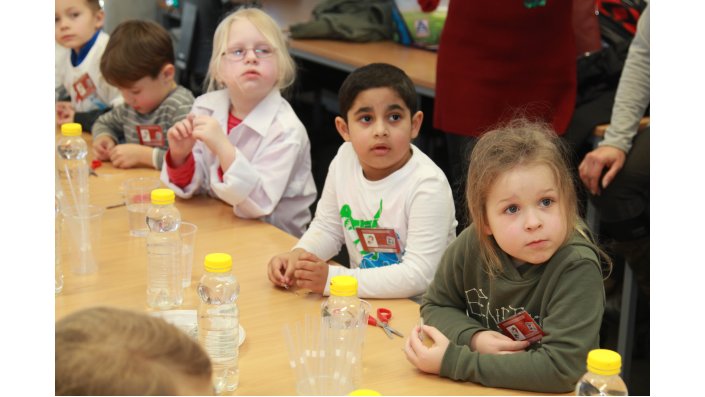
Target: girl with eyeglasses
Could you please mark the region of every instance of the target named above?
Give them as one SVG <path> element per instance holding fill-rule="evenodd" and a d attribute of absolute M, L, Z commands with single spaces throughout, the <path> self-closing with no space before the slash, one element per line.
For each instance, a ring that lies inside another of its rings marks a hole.
<path fill-rule="evenodd" d="M 195 194 L 204 193 L 222 200 L 233 206 L 233 211 L 237 217 L 262 220 L 300 238 L 311 218 L 309 207 L 316 198 L 316 190 L 311 170 L 310 144 L 306 130 L 288 102 L 281 96 L 280 91 L 293 83 L 295 76 L 295 65 L 286 47 L 285 39 L 277 23 L 263 11 L 253 8 L 245 8 L 230 14 L 218 26 L 214 35 L 213 50 L 206 81 L 207 93 L 197 98 L 188 117 L 168 130 L 168 150 L 161 176 L 162 181 L 180 197 L 189 198 Z"/>

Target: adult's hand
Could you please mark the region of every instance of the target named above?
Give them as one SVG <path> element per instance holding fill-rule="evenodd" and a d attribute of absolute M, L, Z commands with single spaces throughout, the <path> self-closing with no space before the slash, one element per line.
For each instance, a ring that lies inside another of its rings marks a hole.
<path fill-rule="evenodd" d="M 623 167 L 626 159 L 626 153 L 622 150 L 618 148 L 609 146 L 601 146 L 586 155 L 579 167 L 579 174 L 582 181 L 588 189 L 594 195 L 599 195 L 601 190 L 607 187 Z M 608 168 L 606 174 L 601 178 L 604 168 Z"/>

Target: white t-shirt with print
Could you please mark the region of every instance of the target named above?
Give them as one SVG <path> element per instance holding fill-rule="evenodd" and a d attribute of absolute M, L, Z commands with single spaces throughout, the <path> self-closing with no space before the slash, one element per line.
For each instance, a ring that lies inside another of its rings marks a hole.
<path fill-rule="evenodd" d="M 350 259 L 350 269 L 340 266 L 330 266 L 324 294 L 329 294 L 330 279 L 334 276 L 345 274 L 355 276 L 358 281 L 358 297 L 389 298 L 412 297 L 422 294 L 433 279 L 437 266 L 446 247 L 455 237 L 456 222 L 452 192 L 446 177 L 440 168 L 412 143 L 412 156 L 404 166 L 382 180 L 370 181 L 365 178 L 358 158 L 351 144 L 347 142 L 340 147 L 330 166 L 323 191 L 312 223 L 295 247 L 304 249 L 326 260 L 337 254 L 344 243 L 347 248 Z M 365 252 L 359 240 L 355 227 L 371 227 L 394 229 L 402 251 L 398 254 Z"/>

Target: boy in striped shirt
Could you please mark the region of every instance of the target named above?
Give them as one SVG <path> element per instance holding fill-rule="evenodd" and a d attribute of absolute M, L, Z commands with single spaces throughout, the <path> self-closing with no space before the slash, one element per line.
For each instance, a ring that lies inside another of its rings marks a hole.
<path fill-rule="evenodd" d="M 150 167 L 161 169 L 168 146 L 166 131 L 176 122 L 186 118 L 194 101 L 193 93 L 175 82 L 174 54 L 172 41 L 167 31 L 154 21 L 132 20 L 119 24 L 111 35 L 100 63 L 101 72 L 106 80 L 118 88 L 126 102 L 98 118 L 92 128 L 94 157 L 100 160 L 111 161 L 116 168 Z"/>

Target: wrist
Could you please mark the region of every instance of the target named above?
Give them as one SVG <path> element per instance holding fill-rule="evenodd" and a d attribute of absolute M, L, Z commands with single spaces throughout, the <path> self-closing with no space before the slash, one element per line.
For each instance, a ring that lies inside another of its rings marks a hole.
<path fill-rule="evenodd" d="M 183 153 L 179 151 L 175 151 L 173 148 L 169 148 L 168 151 L 169 165 L 174 168 L 178 167 L 184 164 L 186 161 L 190 152 Z"/>
<path fill-rule="evenodd" d="M 470 347 L 471 351 L 475 352 L 479 350 L 477 348 L 478 343 L 477 340 L 479 335 L 486 331 L 478 331 L 473 334 L 468 343 L 469 347 Z"/>
<path fill-rule="evenodd" d="M 231 166 L 235 159 L 236 153 L 235 148 L 226 138 L 225 142 L 218 145 L 218 150 L 214 152 L 220 160 L 220 164 L 224 173 Z"/>

